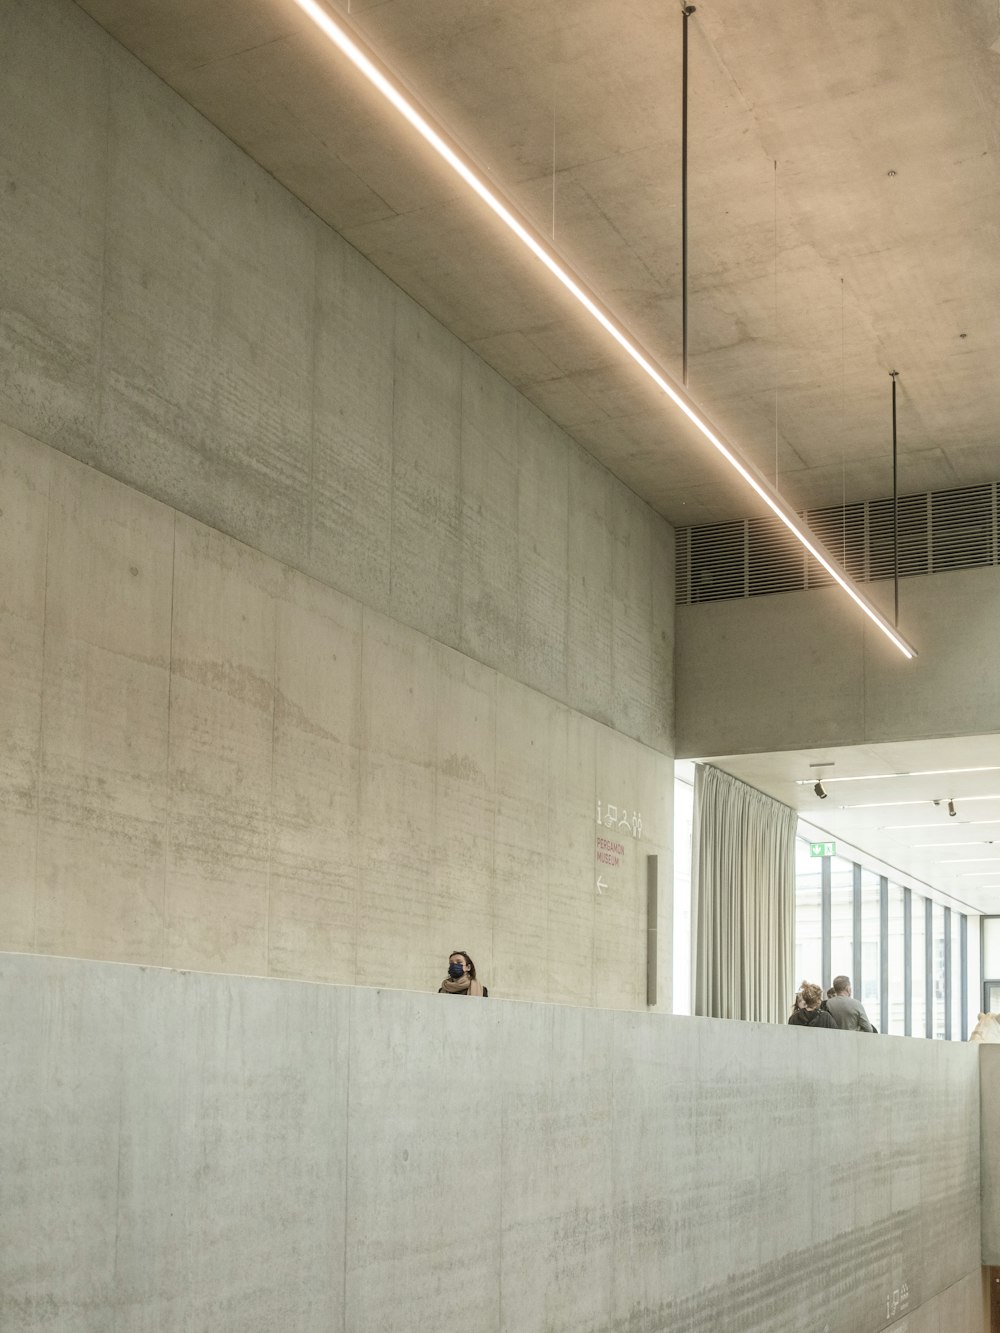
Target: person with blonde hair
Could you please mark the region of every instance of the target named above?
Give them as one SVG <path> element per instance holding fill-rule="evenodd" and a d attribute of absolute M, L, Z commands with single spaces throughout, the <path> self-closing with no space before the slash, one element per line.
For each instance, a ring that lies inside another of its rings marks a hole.
<path fill-rule="evenodd" d="M 820 986 L 804 981 L 800 987 L 796 999 L 796 1006 L 788 1020 L 790 1025 L 835 1029 L 837 1026 L 830 1014 L 821 1008 L 823 993 Z"/>

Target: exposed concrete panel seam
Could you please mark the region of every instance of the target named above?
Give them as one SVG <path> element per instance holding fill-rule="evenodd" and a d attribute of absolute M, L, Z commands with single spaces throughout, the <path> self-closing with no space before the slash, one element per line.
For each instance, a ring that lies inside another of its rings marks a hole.
<path fill-rule="evenodd" d="M 46 662 L 47 658 L 49 561 L 52 527 L 51 507 L 52 503 L 52 469 L 51 464 L 47 471 L 45 514 L 45 553 L 42 586 L 42 616 L 41 687 L 38 714 L 38 735 L 36 751 L 36 765 L 34 778 L 36 814 L 32 904 L 32 949 L 37 952 L 38 884 L 38 873 L 41 838 L 42 784 L 44 753 L 44 726 L 46 691 L 44 687 Z"/>
<path fill-rule="evenodd" d="M 358 660 L 359 679 L 358 690 L 358 728 L 357 733 L 359 741 L 358 766 L 358 780 L 356 786 L 356 824 L 360 827 L 362 804 L 362 793 L 368 790 L 370 762 L 370 748 L 368 738 L 368 718 L 365 703 L 366 692 L 365 649 L 368 638 L 367 620 L 369 612 L 365 602 L 360 602 L 360 614 Z M 358 856 L 357 887 L 354 904 L 354 953 L 353 976 L 358 977 L 360 904 L 365 895 L 369 868 L 366 856 Z"/>
<path fill-rule="evenodd" d="M 392 325 L 392 366 L 390 388 L 391 402 L 389 411 L 390 441 L 389 492 L 387 510 L 387 537 L 386 541 L 387 563 L 386 611 L 393 607 L 393 584 L 395 563 L 394 542 L 394 522 L 396 495 L 396 472 L 397 450 L 396 416 L 397 398 L 396 389 L 398 324 L 400 295 L 393 300 Z"/>
<path fill-rule="evenodd" d="M 265 882 L 264 935 L 264 965 L 269 974 L 271 969 L 270 927 L 272 918 L 271 897 L 274 868 L 274 854 L 276 839 L 276 821 L 275 758 L 277 734 L 277 711 L 279 646 L 281 631 L 281 601 L 274 596 L 271 608 L 273 632 L 272 677 L 271 684 L 271 718 L 270 741 L 268 753 L 269 779 L 269 812 L 267 832 L 267 854 Z"/>
<path fill-rule="evenodd" d="M 309 473 L 305 547 L 308 564 L 313 564 L 315 503 L 315 464 L 317 444 L 316 419 L 316 400 L 319 370 L 318 363 L 318 352 L 320 337 L 321 304 L 319 295 L 322 234 L 316 227 L 313 249 L 313 289 L 311 355 L 311 378 L 309 402 Z"/>
<path fill-rule="evenodd" d="M 94 444 L 103 439 L 104 391 L 106 376 L 104 351 L 106 326 L 108 315 L 108 254 L 112 212 L 113 158 L 114 147 L 113 138 L 113 86 L 114 77 L 110 52 L 106 51 L 102 61 L 105 84 L 105 142 L 104 167 L 100 291 L 99 295 L 100 307 L 97 323 L 97 338 L 94 393 L 96 400 L 94 407 Z"/>
<path fill-rule="evenodd" d="M 162 848 L 163 866 L 162 925 L 160 936 L 160 951 L 161 965 L 166 965 L 166 948 L 168 915 L 171 836 L 174 825 L 172 810 L 171 756 L 173 752 L 171 729 L 173 716 L 174 645 L 177 574 L 177 529 L 178 513 L 174 510 L 172 529 L 171 575 L 167 686 L 166 753 L 165 795 L 166 799 L 165 823 Z"/>

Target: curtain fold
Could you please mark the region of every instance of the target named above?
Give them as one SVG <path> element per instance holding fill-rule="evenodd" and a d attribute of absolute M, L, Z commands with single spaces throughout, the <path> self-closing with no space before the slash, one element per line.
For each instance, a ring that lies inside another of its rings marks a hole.
<path fill-rule="evenodd" d="M 716 768 L 704 764 L 696 767 L 691 888 L 695 899 L 695 1014 L 707 1016 L 775 1022 L 786 1022 L 793 996 L 796 812 Z"/>

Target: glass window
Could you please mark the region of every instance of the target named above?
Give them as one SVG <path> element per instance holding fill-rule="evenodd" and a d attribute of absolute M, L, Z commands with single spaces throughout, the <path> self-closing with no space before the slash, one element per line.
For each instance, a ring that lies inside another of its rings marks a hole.
<path fill-rule="evenodd" d="M 911 893 L 911 915 L 912 937 L 911 951 L 912 971 L 912 1027 L 911 1032 L 914 1037 L 924 1037 L 926 1033 L 925 982 L 925 899 L 915 893 Z"/>
<path fill-rule="evenodd" d="M 968 1017 L 968 1031 L 970 1035 L 977 1023 L 982 999 L 982 992 L 980 962 L 980 917 L 970 916 L 968 920 L 967 935 L 968 959 L 968 993 L 965 997 Z"/>
<path fill-rule="evenodd" d="M 902 886 L 890 882 L 888 886 L 888 965 L 889 987 L 889 1034 L 905 1035 L 905 972 L 904 891 Z"/>
<path fill-rule="evenodd" d="M 880 877 L 871 871 L 862 868 L 861 878 L 861 976 L 854 979 L 853 994 L 864 1006 L 873 1026 L 882 1029 L 880 1006 L 881 1002 L 880 978 L 881 966 Z"/>
<path fill-rule="evenodd" d="M 982 919 L 983 943 L 983 973 L 984 979 L 1000 979 L 1000 917 L 987 917 Z"/>
<path fill-rule="evenodd" d="M 962 1040 L 962 1018 L 963 1006 L 961 976 L 961 928 L 963 917 L 953 910 L 951 916 L 951 938 L 950 943 L 951 959 L 951 1035 L 953 1040 Z"/>
<path fill-rule="evenodd" d="M 853 978 L 853 890 L 854 870 L 853 863 L 834 856 L 831 860 L 831 964 L 833 976 L 842 974 Z M 830 985 L 832 977 L 825 980 L 825 984 Z"/>
<path fill-rule="evenodd" d="M 933 903 L 932 910 L 933 936 L 932 941 L 933 1011 L 933 1035 L 935 1039 L 943 1039 L 945 1035 L 945 949 L 944 926 L 944 909 L 941 904 Z"/>
<path fill-rule="evenodd" d="M 796 839 L 796 908 L 795 931 L 795 986 L 804 980 L 822 984 L 822 924 L 821 901 L 822 859 L 810 857 L 809 843 L 801 839 Z"/>

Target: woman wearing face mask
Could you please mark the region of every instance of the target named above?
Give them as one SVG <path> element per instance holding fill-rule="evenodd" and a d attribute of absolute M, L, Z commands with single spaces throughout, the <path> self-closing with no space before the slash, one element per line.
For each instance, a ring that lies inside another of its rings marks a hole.
<path fill-rule="evenodd" d="M 449 957 L 448 975 L 440 987 L 438 993 L 483 997 L 488 996 L 488 988 L 477 980 L 475 964 L 465 951 L 455 951 Z"/>

